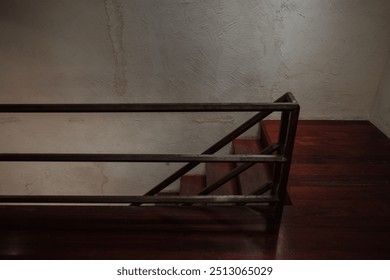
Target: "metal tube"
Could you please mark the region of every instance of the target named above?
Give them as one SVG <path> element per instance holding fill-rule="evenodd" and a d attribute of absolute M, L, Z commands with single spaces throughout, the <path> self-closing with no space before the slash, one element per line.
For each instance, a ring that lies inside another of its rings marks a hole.
<path fill-rule="evenodd" d="M 196 103 L 152 103 L 134 104 L 124 103 L 92 104 L 0 104 L 0 113 L 120 113 L 143 112 L 234 112 L 265 111 L 269 112 L 276 111 L 293 110 L 297 105 L 287 102 L 280 102 L 278 103 Z"/>
<path fill-rule="evenodd" d="M 27 162 L 25 161 L 57 162 L 198 162 L 196 163 L 205 162 L 249 162 L 253 163 L 270 162 L 285 162 L 286 160 L 284 157 L 275 155 L 203 155 L 193 154 L 195 155 L 187 154 L 4 154 L 0 154 L 0 161 L 20 161 Z"/>
<path fill-rule="evenodd" d="M 275 202 L 278 198 L 269 196 L 241 195 L 213 196 L 53 196 L 49 195 L 37 196 L 2 195 L 0 198 L 0 203 L 240 203 L 238 202 L 247 203 L 256 203 Z"/>

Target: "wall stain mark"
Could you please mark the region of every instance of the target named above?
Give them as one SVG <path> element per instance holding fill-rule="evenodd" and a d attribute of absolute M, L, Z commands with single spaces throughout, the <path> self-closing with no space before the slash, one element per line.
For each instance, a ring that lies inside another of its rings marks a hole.
<path fill-rule="evenodd" d="M 201 117 L 194 119 L 193 118 L 193 122 L 200 123 L 232 123 L 234 122 L 234 118 L 230 116 L 225 116 L 227 117 Z"/>
<path fill-rule="evenodd" d="M 101 176 L 102 176 L 102 180 L 100 186 L 100 191 L 103 196 L 105 194 L 104 189 L 105 186 L 108 182 L 109 184 L 109 179 L 104 173 L 104 167 L 102 163 L 96 163 L 95 165 L 98 169 Z"/>
<path fill-rule="evenodd" d="M 113 82 L 115 93 L 120 96 L 126 95 L 127 90 L 126 67 L 126 60 L 123 39 L 124 27 L 123 4 L 122 0 L 106 0 L 104 1 L 107 20 L 107 26 L 109 38 L 112 46 L 112 50 L 114 59 L 114 77 Z"/>
<path fill-rule="evenodd" d="M 24 192 L 29 195 L 32 195 L 33 193 L 33 189 L 32 191 L 31 187 L 33 184 L 31 181 L 30 183 L 26 183 L 24 186 Z"/>
<path fill-rule="evenodd" d="M 83 122 L 86 121 L 82 118 L 76 117 L 72 117 L 68 119 L 68 122 L 73 123 Z"/>

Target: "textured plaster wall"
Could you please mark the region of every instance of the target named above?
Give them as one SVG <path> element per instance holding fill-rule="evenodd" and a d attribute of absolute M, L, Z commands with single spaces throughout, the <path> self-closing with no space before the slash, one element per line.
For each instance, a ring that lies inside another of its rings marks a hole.
<path fill-rule="evenodd" d="M 390 138 L 390 56 L 389 56 L 387 64 L 380 83 L 379 85 L 377 94 L 374 101 L 370 117 L 371 122 L 377 126 L 380 129 Z"/>
<path fill-rule="evenodd" d="M 386 0 L 290 0 L 233 0 L 66 0 L 47 1 L 1 0 L 0 8 L 0 103 L 160 102 L 225 102 L 272 101 L 286 91 L 293 91 L 302 106 L 302 118 L 319 119 L 367 119 L 371 103 L 375 95 L 389 49 L 390 13 L 390 2 Z M 3 152 L 148 152 L 153 153 L 200 152 L 237 125 L 247 115 L 217 114 L 148 114 L 74 114 L 70 115 L 24 114 L 0 114 L 0 145 Z M 93 194 L 140 193 L 177 168 L 178 164 L 129 164 L 1 163 L 0 168 L 0 193 L 61 194 L 89 193 Z"/>

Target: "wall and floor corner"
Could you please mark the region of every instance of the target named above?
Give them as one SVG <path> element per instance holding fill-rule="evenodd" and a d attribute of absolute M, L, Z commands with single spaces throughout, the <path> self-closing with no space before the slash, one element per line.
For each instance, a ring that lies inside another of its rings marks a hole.
<path fill-rule="evenodd" d="M 390 50 L 390 2 L 386 0 L 363 1 L 359 0 L 324 1 L 284 0 L 229 0 L 213 1 L 191 0 L 160 1 L 156 0 L 48 1 L 2 0 L 0 7 L 0 103 L 7 103 L 212 102 L 229 102 L 272 101 L 286 91 L 293 91 L 302 106 L 301 117 L 305 119 L 368 119 L 371 104 L 376 100 L 371 120 L 383 130 L 388 132 L 388 109 L 385 104 L 388 99 L 389 67 L 384 71 L 386 58 Z M 107 152 L 144 153 L 199 152 L 236 126 L 246 116 L 185 114 L 154 115 L 136 114 L 56 115 L 0 114 L 0 145 L 3 152 Z M 177 168 L 176 164 L 150 165 L 108 164 L 11 164 L 0 163 L 0 194 L 129 194 L 129 185 L 136 185 L 134 193 L 141 193 Z"/>
<path fill-rule="evenodd" d="M 388 58 L 387 65 L 385 69 L 380 83 L 378 87 L 378 91 L 376 96 L 375 96 L 370 116 L 370 121 L 380 129 L 384 133 L 390 138 L 390 55 Z"/>

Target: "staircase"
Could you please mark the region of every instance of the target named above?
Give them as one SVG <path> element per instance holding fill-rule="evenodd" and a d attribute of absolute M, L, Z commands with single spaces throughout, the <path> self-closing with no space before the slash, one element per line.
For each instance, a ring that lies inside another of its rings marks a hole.
<path fill-rule="evenodd" d="M 200 205 L 213 206 L 217 205 L 234 206 L 256 205 L 262 208 L 266 207 L 273 224 L 279 225 L 286 199 L 287 185 L 299 113 L 299 105 L 291 93 L 287 93 L 271 103 L 206 103 L 120 104 L 0 104 L 0 112 L 5 113 L 125 113 L 216 112 L 255 112 L 253 116 L 200 154 L 80 154 L 0 153 L 0 162 L 20 161 L 69 162 L 186 162 L 186 164 L 141 196 L 89 196 L 39 195 L 35 196 L 5 195 L 0 196 L 0 202 L 7 203 L 86 203 L 110 203 L 125 204 L 130 203 L 131 206 L 153 205 L 168 205 L 183 206 Z M 275 112 L 280 113 L 280 121 L 271 134 L 264 119 Z M 241 135 L 260 123 L 260 137 L 255 139 L 241 139 Z M 180 190 L 176 195 L 164 193 L 165 188 L 177 180 L 181 182 Z M 187 175 L 190 171 L 201 163 L 205 163 L 206 171 L 204 175 Z M 229 155 L 220 155 L 215 153 L 230 144 L 233 152 Z"/>

